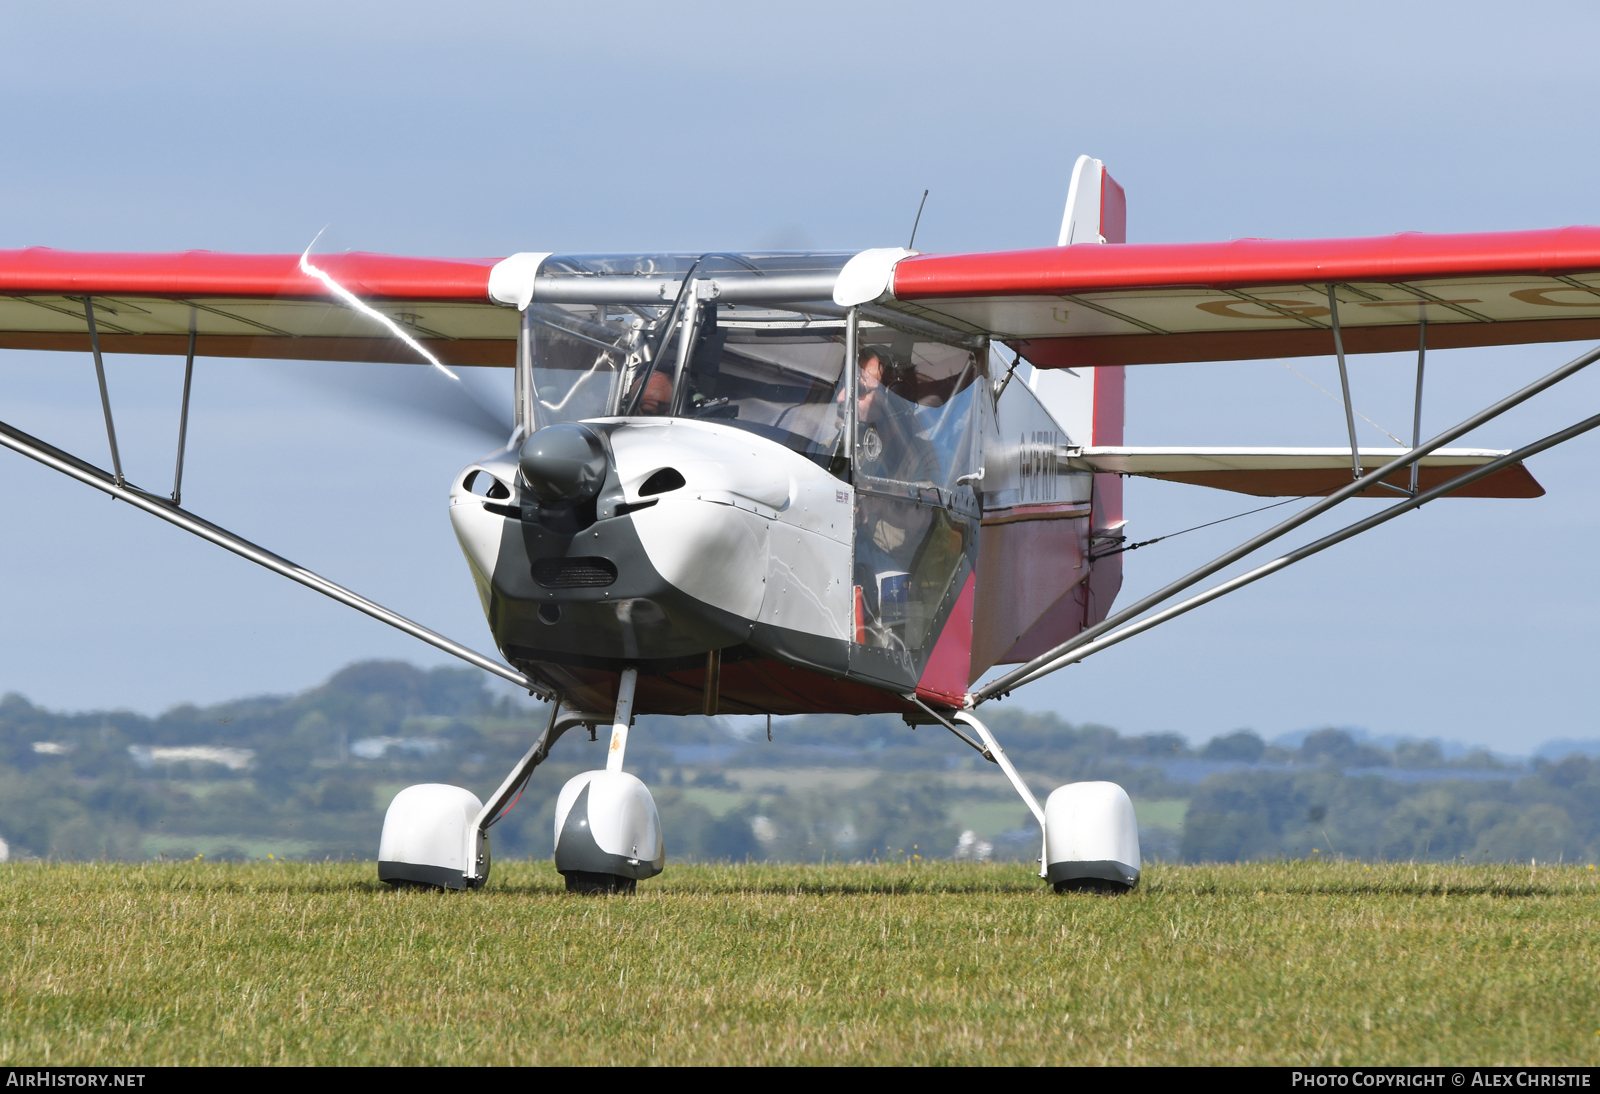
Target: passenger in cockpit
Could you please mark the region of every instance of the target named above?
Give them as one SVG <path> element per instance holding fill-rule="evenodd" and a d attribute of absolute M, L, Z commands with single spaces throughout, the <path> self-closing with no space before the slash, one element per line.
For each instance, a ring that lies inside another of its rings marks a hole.
<path fill-rule="evenodd" d="M 914 501 L 865 492 L 858 495 L 855 584 L 863 590 L 869 643 L 892 648 L 903 644 L 910 585 L 920 547 L 932 520 L 931 511 Z M 912 403 L 895 392 L 897 371 L 887 347 L 869 345 L 860 350 L 857 378 L 857 464 L 865 475 L 906 483 L 933 485 L 938 467 L 936 452 L 921 434 Z"/>
<path fill-rule="evenodd" d="M 857 387 L 858 419 L 858 444 L 863 470 L 873 476 L 909 483 L 937 483 L 938 461 L 933 448 L 921 435 L 911 402 L 895 392 L 896 370 L 892 358 L 884 348 L 868 345 L 860 351 Z"/>

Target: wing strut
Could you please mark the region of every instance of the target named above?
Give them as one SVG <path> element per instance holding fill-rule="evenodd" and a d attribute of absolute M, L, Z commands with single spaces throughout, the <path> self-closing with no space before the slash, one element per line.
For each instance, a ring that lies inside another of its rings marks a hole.
<path fill-rule="evenodd" d="M 1412 448 L 1418 447 L 1420 439 L 1424 370 L 1427 334 L 1427 320 L 1425 308 L 1419 308 L 1419 340 L 1414 413 Z M 1413 497 L 1418 493 L 1420 462 L 1411 464 L 1410 493 Z"/>
<path fill-rule="evenodd" d="M 100 395 L 107 432 L 114 473 L 114 483 L 120 488 L 126 483 L 122 468 L 100 345 L 91 296 L 85 295 L 83 300 Z"/>
<path fill-rule="evenodd" d="M 189 532 L 432 645 L 456 657 L 507 680 L 546 700 L 553 698 L 552 688 L 381 606 L 181 508 L 169 500 L 145 492 L 92 465 L 0 421 L 0 444 L 173 524 Z"/>
<path fill-rule="evenodd" d="M 1358 443 L 1354 421 L 1353 406 L 1339 321 L 1338 302 L 1333 284 L 1329 283 L 1326 287 L 1336 355 L 1339 372 L 1351 452 L 1353 480 L 1361 479 L 1361 469 Z"/>
<path fill-rule="evenodd" d="M 1362 478 L 1359 449 L 1354 418 L 1353 401 L 1349 382 L 1339 314 L 1339 304 L 1333 283 L 1329 283 L 1326 288 L 1336 356 L 1339 372 L 1351 454 L 1353 481 Z M 1406 496 L 1414 496 L 1417 488 L 1418 464 L 1413 463 L 1411 470 L 1411 485 L 1409 491 L 1385 482 L 1378 482 L 1378 486 Z M 1420 425 L 1420 374 L 1416 424 Z M 1414 436 L 1413 449 L 1419 439 Z"/>
<path fill-rule="evenodd" d="M 1068 654 L 1097 640 L 1100 636 L 1133 620 L 1143 613 L 1277 539 L 1396 472 L 1413 465 L 1423 457 L 1600 360 L 1600 347 L 1596 347 L 1377 469 L 1343 487 L 1197 569 L 1145 597 L 1050 650 L 967 694 L 967 706 L 974 707 L 1070 662 L 1061 660 Z M 1592 427 L 1581 423 L 1569 430 L 1472 470 L 1406 502 L 1404 512 L 1474 481 L 1519 459 L 1534 448 L 1540 451 Z M 1401 511 L 1397 506 L 1378 514 L 1385 520 Z M 1361 521 L 1360 531 L 1373 526 Z"/>
<path fill-rule="evenodd" d="M 1019 686 L 1081 660 L 1092 654 L 1176 617 L 1397 517 L 1485 476 L 1600 426 L 1600 415 L 1595 415 L 1459 476 L 1306 545 L 1156 614 L 1102 636 L 1027 672 L 1013 686 Z"/>
<path fill-rule="evenodd" d="M 171 499 L 174 505 L 181 504 L 181 483 L 185 450 L 187 424 L 190 402 L 191 387 L 197 332 L 194 309 L 190 311 L 190 325 L 180 415 L 174 483 Z"/>

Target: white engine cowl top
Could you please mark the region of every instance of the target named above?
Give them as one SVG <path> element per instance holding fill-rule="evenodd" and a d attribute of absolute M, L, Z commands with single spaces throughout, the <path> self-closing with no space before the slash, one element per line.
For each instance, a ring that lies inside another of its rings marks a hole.
<path fill-rule="evenodd" d="M 771 632 L 784 655 L 843 670 L 852 621 L 851 574 L 852 488 L 813 461 L 761 436 L 714 422 L 652 417 L 604 419 L 548 426 L 532 435 L 517 453 L 509 449 L 462 472 L 451 493 L 451 517 L 498 643 L 517 660 L 557 660 L 606 668 L 703 658 L 706 651 L 754 641 Z M 481 495 L 482 475 L 498 484 Z"/>

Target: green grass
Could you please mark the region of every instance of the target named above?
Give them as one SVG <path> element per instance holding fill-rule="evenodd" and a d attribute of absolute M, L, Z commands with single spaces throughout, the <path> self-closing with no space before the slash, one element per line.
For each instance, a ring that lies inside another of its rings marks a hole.
<path fill-rule="evenodd" d="M 240 1063 L 947 1063 L 1600 1064 L 1600 888 L 1595 870 L 1498 866 L 1414 866 L 1308 862 L 1202 867 L 1149 866 L 1139 890 L 1122 898 L 1052 894 L 1023 867 L 1007 865 L 674 866 L 631 898 L 570 898 L 549 864 L 500 864 L 482 893 L 391 892 L 377 884 L 372 864 L 131 865 L 0 865 L 0 1063 L 10 1065 Z"/>

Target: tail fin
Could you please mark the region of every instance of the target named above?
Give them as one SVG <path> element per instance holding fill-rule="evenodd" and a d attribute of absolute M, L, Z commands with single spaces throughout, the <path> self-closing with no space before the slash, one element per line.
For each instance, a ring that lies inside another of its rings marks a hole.
<path fill-rule="evenodd" d="M 1077 447 L 1123 445 L 1123 367 L 1116 366 L 1080 370 L 1034 370 L 1029 386 Z M 1074 168 L 1057 245 L 1122 243 L 1126 242 L 1126 200 L 1124 190 L 1107 172 L 1102 161 L 1081 155 Z"/>
<path fill-rule="evenodd" d="M 1023 659 L 1041 652 L 1083 627 L 1094 625 L 1106 617 L 1121 586 L 1121 554 L 1114 551 L 1124 542 L 1123 483 L 1117 474 L 1095 474 L 1090 523 L 1090 558 L 1099 555 L 1078 593 L 1074 607 L 1059 602 L 1011 652 Z M 1124 366 L 1107 366 L 1099 368 L 1034 370 L 1029 386 L 1066 433 L 1070 444 L 1081 447 L 1124 445 Z M 1081 155 L 1075 164 L 1057 246 L 1089 244 L 1121 244 L 1126 242 L 1126 201 L 1124 189 L 1108 174 L 1102 161 Z M 1068 620 L 1066 614 L 1081 613 Z"/>
<path fill-rule="evenodd" d="M 1124 189 L 1110 177 L 1102 162 L 1085 155 L 1077 159 L 1070 183 L 1066 206 L 1057 245 L 1065 246 L 1077 243 L 1105 243 L 1120 244 L 1126 242 L 1126 202 Z"/>

